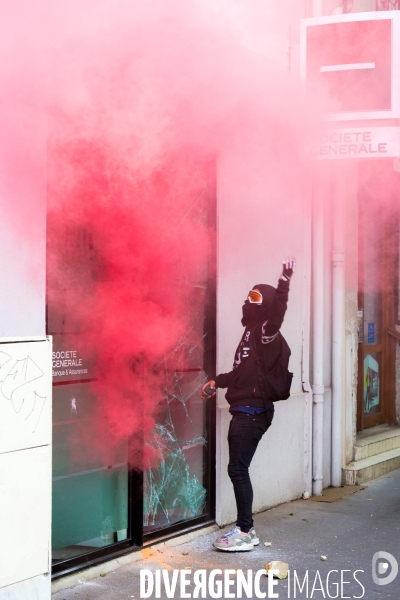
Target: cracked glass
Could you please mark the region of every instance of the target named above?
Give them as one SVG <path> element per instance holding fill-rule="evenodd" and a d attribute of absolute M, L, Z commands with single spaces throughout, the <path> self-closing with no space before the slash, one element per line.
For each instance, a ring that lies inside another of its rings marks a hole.
<path fill-rule="evenodd" d="M 145 533 L 205 515 L 209 510 L 209 462 L 210 458 L 209 407 L 200 397 L 201 386 L 207 379 L 205 372 L 210 370 L 210 346 L 213 338 L 209 306 L 211 278 L 209 251 L 196 254 L 195 273 L 190 248 L 179 257 L 171 283 L 181 302 L 183 333 L 174 348 L 155 368 L 161 383 L 156 422 L 152 433 L 144 442 L 153 449 L 152 460 L 144 465 L 144 491 L 143 506 L 130 506 L 129 487 L 128 440 L 116 448 L 105 448 L 101 458 L 90 452 L 91 441 L 88 433 L 95 414 L 96 396 L 92 388 L 94 359 L 79 347 L 85 335 L 84 327 L 74 320 L 73 301 L 78 292 L 83 296 L 92 293 L 92 282 L 96 274 L 97 257 L 90 231 L 77 227 L 66 226 L 62 246 L 68 261 L 69 252 L 77 258 L 72 265 L 67 262 L 64 278 L 48 282 L 47 332 L 53 335 L 53 490 L 52 551 L 53 565 L 60 569 L 66 561 L 89 553 L 129 539 L 129 512 L 143 511 L 143 527 Z M 204 230 L 208 228 L 210 203 L 214 193 L 213 173 L 202 165 L 188 161 L 187 171 L 182 177 L 188 183 L 185 194 L 171 186 L 164 200 L 170 207 L 170 224 L 177 230 L 188 221 Z M 49 215 L 48 226 L 51 241 L 52 219 Z M 55 295 L 53 285 L 61 286 Z M 182 175 L 177 173 L 177 182 Z"/>
<path fill-rule="evenodd" d="M 164 377 L 163 394 L 159 402 L 159 409 L 154 430 L 145 442 L 155 450 L 157 457 L 156 465 L 148 464 L 144 471 L 144 495 L 143 524 L 145 533 L 202 516 L 208 511 L 208 468 L 210 447 L 207 426 L 207 401 L 200 397 L 201 387 L 208 378 L 206 374 L 207 355 L 212 341 L 210 328 L 209 309 L 210 264 L 208 255 L 199 256 L 195 278 L 188 278 L 184 255 L 177 266 L 175 284 L 177 292 L 184 298 L 183 311 L 187 318 L 185 333 L 174 349 L 157 368 L 163 372 Z M 207 228 L 211 190 L 209 186 L 210 178 L 206 178 L 203 171 L 195 168 L 193 177 L 197 189 L 189 205 L 185 197 L 181 205 L 173 205 L 170 216 L 177 221 L 188 219 Z"/>

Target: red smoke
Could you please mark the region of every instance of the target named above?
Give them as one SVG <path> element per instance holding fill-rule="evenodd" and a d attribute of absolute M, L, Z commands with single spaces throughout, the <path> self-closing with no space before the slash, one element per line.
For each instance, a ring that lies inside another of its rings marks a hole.
<path fill-rule="evenodd" d="M 48 116 L 45 129 L 40 121 L 31 125 L 48 143 L 48 299 L 53 308 L 51 330 L 79 333 L 79 351 L 93 357 L 98 427 L 89 441 L 100 448 L 132 436 L 140 443 L 143 433 L 152 431 L 164 371 L 159 366 L 187 333 L 190 319 L 204 300 L 199 291 L 188 301 L 182 277 L 191 282 L 200 281 L 199 266 L 210 260 L 210 228 L 191 208 L 199 195 L 211 196 L 218 156 L 246 135 L 266 142 L 265 162 L 259 168 L 270 171 L 271 189 L 285 189 L 289 195 L 297 189 L 298 136 L 305 126 L 300 114 L 301 95 L 296 77 L 288 78 L 287 44 L 291 14 L 296 32 L 302 3 L 289 7 L 269 6 L 266 2 L 162 0 L 41 3 L 25 12 L 25 2 L 17 14 L 3 9 L 3 22 L 10 24 L 9 46 L 18 59 L 17 77 L 5 67 L 1 75 L 11 93 L 10 102 L 17 100 L 34 112 L 38 106 Z M 33 206 L 17 226 L 21 233 L 35 213 Z M 29 28 L 21 22 L 20 14 L 29 16 Z M 171 370 L 189 366 L 173 363 Z M 287 179 L 288 165 L 294 177 Z M 26 146 L 22 135 L 18 143 Z"/>
<path fill-rule="evenodd" d="M 198 291 L 187 304 L 182 275 L 192 283 L 200 279 L 199 266 L 209 261 L 210 233 L 207 223 L 189 215 L 198 195 L 209 194 L 215 175 L 212 167 L 219 153 L 240 139 L 241 130 L 254 130 L 255 136 L 268 136 L 271 154 L 278 161 L 288 154 L 287 140 L 293 141 L 295 115 L 288 112 L 290 88 L 273 64 L 251 47 L 257 38 L 262 41 L 265 31 L 256 31 L 255 15 L 240 3 L 219 4 L 176 1 L 169 2 L 131 3 L 108 3 L 82 6 L 64 5 L 64 23 L 58 23 L 60 37 L 52 40 L 56 47 L 50 141 L 49 291 L 54 306 L 69 302 L 68 314 L 73 315 L 72 330 L 83 330 L 81 351 L 94 356 L 98 433 L 92 438 L 103 443 L 133 437 L 138 443 L 130 459 L 135 464 L 143 435 L 152 431 L 163 382 L 164 360 L 187 334 L 190 318 L 205 300 Z M 89 236 L 92 247 L 91 274 L 81 260 L 79 244 L 62 245 L 67 231 L 79 231 Z M 170 370 L 188 368 L 189 364 L 167 364 Z M 66 288 L 77 290 L 67 301 L 64 297 Z M 94 280 L 90 289 L 85 289 L 85 280 Z M 270 173 L 280 186 L 278 172 Z M 188 363 L 184 352 L 178 360 Z"/>
<path fill-rule="evenodd" d="M 67 315 L 64 332 L 81 332 L 76 343 L 82 356 L 93 358 L 92 387 L 97 399 L 95 429 L 89 432 L 96 452 L 134 434 L 152 431 L 157 407 L 163 395 L 161 388 L 166 367 L 172 371 L 190 368 L 186 354 L 174 353 L 173 358 L 167 359 L 179 342 L 186 347 L 197 342 L 190 330 L 190 320 L 204 302 L 203 294 L 195 288 L 188 289 L 187 283 L 199 281 L 199 268 L 209 257 L 209 235 L 207 224 L 198 220 L 198 213 L 186 214 L 199 197 L 204 195 L 212 174 L 208 166 L 184 153 L 169 156 L 161 167 L 144 178 L 124 170 L 112 152 L 107 152 L 106 142 L 92 141 L 75 142 L 57 150 L 57 163 L 54 170 L 54 187 L 51 191 L 56 208 L 50 212 L 48 221 L 49 269 L 48 299 L 54 313 L 61 312 L 52 320 L 59 323 Z M 74 176 L 69 187 L 57 188 L 57 174 L 68 168 Z M 141 438 L 136 436 L 131 461 L 139 460 L 136 453 L 141 446 Z M 187 304 L 188 291 L 192 296 Z"/>

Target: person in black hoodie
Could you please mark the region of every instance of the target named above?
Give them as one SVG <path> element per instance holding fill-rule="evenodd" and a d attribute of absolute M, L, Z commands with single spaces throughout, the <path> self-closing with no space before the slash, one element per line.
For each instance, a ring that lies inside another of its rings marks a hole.
<path fill-rule="evenodd" d="M 256 361 L 255 352 L 251 349 L 254 344 L 264 374 L 269 373 L 279 357 L 281 351 L 282 337 L 279 333 L 287 307 L 290 280 L 296 265 L 295 259 L 290 256 L 283 263 L 283 271 L 276 289 L 270 285 L 262 284 L 254 285 L 242 307 L 243 317 L 241 321 L 245 330 L 236 352 L 232 372 L 217 375 L 215 380 L 208 381 L 202 388 L 202 397 L 206 398 L 214 396 L 216 388 L 227 388 L 226 396 L 232 416 L 228 433 L 229 455 L 228 473 L 233 484 L 237 508 L 237 517 L 236 526 L 226 534 L 218 538 L 213 544 L 216 549 L 227 551 L 235 551 L 252 550 L 259 542 L 254 527 L 252 515 L 253 491 L 249 473 L 249 467 L 259 442 L 272 423 L 274 412 L 273 401 L 262 393 Z"/>

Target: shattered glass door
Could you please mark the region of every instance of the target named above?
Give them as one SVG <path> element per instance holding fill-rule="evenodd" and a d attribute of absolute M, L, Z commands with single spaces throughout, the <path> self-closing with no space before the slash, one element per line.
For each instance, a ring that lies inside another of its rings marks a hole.
<path fill-rule="evenodd" d="M 85 342 L 87 335 L 86 323 L 78 318 L 74 310 L 78 302 L 88 301 L 101 275 L 101 246 L 95 246 L 91 229 L 68 224 L 49 213 L 48 222 L 48 248 L 58 246 L 64 268 L 57 270 L 57 278 L 48 275 L 47 332 L 53 335 L 53 453 L 53 573 L 83 565 L 90 555 L 92 560 L 141 544 L 142 533 L 156 536 L 158 531 L 180 523 L 193 524 L 213 518 L 214 401 L 200 399 L 201 385 L 215 373 L 215 301 L 212 239 L 206 251 L 197 252 L 189 245 L 176 262 L 171 273 L 171 289 L 180 311 L 178 342 L 159 364 L 145 365 L 140 355 L 135 357 L 133 369 L 137 378 L 144 381 L 148 375 L 148 368 L 154 369 L 157 381 L 158 407 L 154 429 L 144 442 L 152 452 L 144 452 L 143 472 L 137 473 L 130 458 L 132 437 L 113 444 L 93 448 L 93 434 L 103 422 L 96 385 L 99 372 L 95 370 L 97 346 Z M 177 163 L 176 174 L 172 166 L 160 197 L 168 209 L 171 230 L 181 232 L 188 220 L 207 233 L 203 239 L 207 241 L 214 236 L 215 168 L 189 159 L 184 165 Z M 179 184 L 183 179 L 186 186 L 183 191 Z"/>
<path fill-rule="evenodd" d="M 159 455 L 159 464 L 155 467 L 148 467 L 144 474 L 144 522 L 145 532 L 172 524 L 201 516 L 206 509 L 207 492 L 204 480 L 207 458 L 207 442 L 205 410 L 204 401 L 200 398 L 199 391 L 205 380 L 204 371 L 172 372 L 168 380 L 162 407 L 151 441 L 157 448 Z"/>
<path fill-rule="evenodd" d="M 197 280 L 188 280 L 185 270 L 185 257 L 177 267 L 175 289 L 185 300 L 183 310 L 187 317 L 187 331 L 173 351 L 158 368 L 164 373 L 163 395 L 160 399 L 157 420 L 152 436 L 145 441 L 156 453 L 156 460 L 149 461 L 144 472 L 144 499 L 143 518 L 144 534 L 207 515 L 212 516 L 211 502 L 213 447 L 213 400 L 203 400 L 200 396 L 201 388 L 212 372 L 215 364 L 214 354 L 215 350 L 213 280 L 209 258 L 199 257 Z M 206 225 L 213 221 L 209 210 L 214 200 L 214 188 L 209 186 L 213 180 L 203 169 L 196 177 L 203 177 L 203 185 L 193 198 L 189 210 L 186 201 L 180 206 L 173 205 L 172 218 L 177 220 L 190 219 Z"/>

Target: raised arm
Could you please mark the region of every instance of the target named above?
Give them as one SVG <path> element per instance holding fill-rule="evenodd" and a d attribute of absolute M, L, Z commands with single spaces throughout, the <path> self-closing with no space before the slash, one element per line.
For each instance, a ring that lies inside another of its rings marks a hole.
<path fill-rule="evenodd" d="M 270 338 L 275 336 L 278 332 L 283 322 L 287 307 L 290 284 L 290 280 L 295 269 L 296 263 L 295 258 L 290 256 L 283 261 L 283 269 L 282 274 L 279 280 L 278 285 L 273 303 L 271 307 L 270 318 L 262 325 L 262 342 L 265 344 L 272 340 Z"/>

